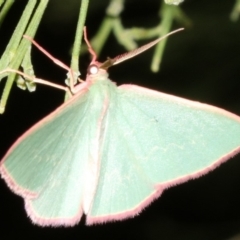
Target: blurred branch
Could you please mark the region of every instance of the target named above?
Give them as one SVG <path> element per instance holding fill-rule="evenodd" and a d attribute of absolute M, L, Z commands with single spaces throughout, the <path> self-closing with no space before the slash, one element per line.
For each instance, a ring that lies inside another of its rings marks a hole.
<path fill-rule="evenodd" d="M 179 7 L 166 5 L 165 3 L 172 4 L 176 5 L 183 1 L 179 0 L 168 0 L 162 1 L 160 12 L 160 18 L 161 20 L 157 26 L 148 29 L 142 28 L 134 27 L 127 29 L 123 26 L 120 15 L 124 8 L 124 0 L 111 0 L 108 9 L 107 7 L 106 15 L 96 35 L 92 38 L 91 42 L 93 47 L 97 54 L 100 53 L 111 31 L 112 31 L 116 38 L 119 43 L 124 46 L 127 51 L 130 51 L 138 47 L 137 41 L 140 40 L 152 38 L 158 38 L 170 32 L 173 21 L 175 20 L 179 22 L 185 26 L 189 26 L 191 23 L 189 19 L 182 11 Z M 160 42 L 156 48 L 153 58 L 151 66 L 152 71 L 156 72 L 159 71 L 159 67 L 167 39 L 165 39 L 161 42 Z M 83 53 L 87 51 L 85 44 L 82 49 Z"/>
<path fill-rule="evenodd" d="M 157 37 L 160 37 L 165 35 L 170 32 L 172 25 L 174 21 L 175 20 L 187 27 L 191 25 L 191 22 L 189 18 L 185 15 L 181 9 L 181 8 L 173 6 L 169 6 L 165 4 L 163 4 L 161 9 L 159 13 L 159 15 L 162 20 L 159 25 L 159 30 L 160 30 Z M 162 59 L 162 58 L 164 51 L 168 38 L 166 38 L 159 42 L 160 43 L 156 46 L 155 50 L 151 65 L 151 70 L 154 72 L 159 72 Z"/>
<path fill-rule="evenodd" d="M 232 11 L 230 15 L 230 19 L 233 21 L 237 21 L 239 19 L 240 9 L 240 0 L 236 0 L 236 2 Z"/>

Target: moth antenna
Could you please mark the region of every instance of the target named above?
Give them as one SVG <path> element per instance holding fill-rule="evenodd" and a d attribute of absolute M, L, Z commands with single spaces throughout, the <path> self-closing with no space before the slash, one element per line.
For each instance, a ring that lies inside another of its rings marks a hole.
<path fill-rule="evenodd" d="M 183 30 L 185 28 L 182 28 L 175 30 L 153 41 L 136 49 L 126 53 L 119 55 L 112 59 L 111 58 L 112 64 L 113 65 L 115 65 L 131 58 L 147 50 L 158 43 L 162 40 L 175 33 Z"/>
<path fill-rule="evenodd" d="M 84 26 L 84 39 L 88 47 L 88 50 L 89 52 L 92 56 L 92 62 L 90 63 L 96 62 L 97 56 L 91 45 L 89 41 L 88 42 L 87 33 L 86 26 Z"/>

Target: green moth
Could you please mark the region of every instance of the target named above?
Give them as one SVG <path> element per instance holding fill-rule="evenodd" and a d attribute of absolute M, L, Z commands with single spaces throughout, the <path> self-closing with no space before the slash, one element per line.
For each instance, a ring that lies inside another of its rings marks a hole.
<path fill-rule="evenodd" d="M 223 109 L 177 97 L 134 85 L 127 85 L 116 86 L 108 77 L 107 68 L 134 56 L 149 48 L 162 39 L 158 39 L 138 49 L 102 63 L 96 62 L 96 55 L 86 39 L 93 58 L 85 81 L 75 86 L 70 82 L 69 90 L 73 95 L 70 99 L 45 118 L 32 127 L 17 140 L 6 154 L 0 164 L 0 172 L 2 177 L 13 192 L 24 198 L 26 211 L 33 223 L 43 226 L 72 226 L 78 223 L 84 213 L 88 225 L 133 217 L 160 195 L 167 188 L 204 175 L 218 166 L 240 151 L 240 117 Z M 44 83 L 37 78 L 33 81 Z"/>

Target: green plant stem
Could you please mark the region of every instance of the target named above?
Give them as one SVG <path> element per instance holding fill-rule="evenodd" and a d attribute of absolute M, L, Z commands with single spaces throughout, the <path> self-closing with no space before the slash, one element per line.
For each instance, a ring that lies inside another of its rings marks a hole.
<path fill-rule="evenodd" d="M 0 60 L 0 71 L 5 69 L 6 68 L 7 68 L 14 58 L 15 58 L 18 47 L 23 35 L 26 28 L 29 22 L 33 11 L 37 2 L 37 0 L 31 0 L 33 1 L 29 1 L 25 8 L 21 17 L 16 27 L 8 44 Z M 0 79 L 4 77 L 5 76 L 1 76 Z"/>
<path fill-rule="evenodd" d="M 35 35 L 37 29 L 41 20 L 43 14 L 48 3 L 48 0 L 41 0 L 33 16 L 31 21 L 28 26 L 26 31 L 25 34 L 33 38 Z M 11 59 L 14 59 L 8 64 L 10 65 L 4 68 L 8 67 L 12 69 L 18 69 L 22 61 L 27 50 L 31 43 L 27 40 L 26 39 L 22 39 L 22 33 L 21 36 L 21 41 L 17 49 L 14 53 Z M 2 96 L 0 104 L 0 113 L 4 112 L 8 97 L 9 97 L 10 91 L 13 84 L 15 78 L 15 74 L 10 74 L 5 85 Z M 27 9 L 28 10 L 25 9 L 27 13 L 31 15 L 32 11 L 32 8 L 31 10 Z M 19 32 L 13 33 L 17 36 L 19 35 Z M 16 38 L 14 34 L 12 38 Z M 33 2 L 32 0 L 27 3 Z M 26 8 L 29 6 L 28 4 Z"/>
<path fill-rule="evenodd" d="M 69 72 L 67 74 L 67 79 L 65 80 L 66 84 L 71 86 L 72 87 L 76 84 L 77 80 L 80 75 L 79 66 L 79 59 L 82 42 L 83 31 L 85 23 L 87 13 L 89 2 L 89 0 L 82 0 L 81 2 L 79 14 L 79 18 L 77 23 L 77 27 L 72 51 L 71 65 L 70 67 L 72 71 L 73 76 L 74 80 L 73 78 L 73 83 L 68 82 L 72 79 Z M 64 101 L 68 100 L 69 98 L 70 97 L 68 91 L 65 95 Z"/>
<path fill-rule="evenodd" d="M 78 74 L 79 77 L 79 58 L 81 47 L 82 42 L 83 30 L 85 23 L 87 13 L 89 2 L 89 0 L 82 0 L 81 3 L 79 14 L 79 19 L 77 25 L 77 26 L 74 43 L 73 46 L 72 56 L 71 63 L 71 68 L 73 71 L 73 72 Z"/>
<path fill-rule="evenodd" d="M 173 9 L 174 7 L 163 4 L 160 14 L 162 18 L 161 25 L 161 36 L 163 36 L 167 34 L 170 31 L 174 16 L 173 15 Z M 151 65 L 151 70 L 154 72 L 158 72 L 160 68 L 161 61 L 164 50 L 167 40 L 167 38 L 165 38 L 158 44 L 155 50 Z"/>
<path fill-rule="evenodd" d="M 5 18 L 5 17 L 10 9 L 12 5 L 15 1 L 16 0 L 7 0 L 4 5 L 0 13 L 0 28 L 2 24 Z M 0 8 L 3 2 L 2 0 L 0 3 Z"/>

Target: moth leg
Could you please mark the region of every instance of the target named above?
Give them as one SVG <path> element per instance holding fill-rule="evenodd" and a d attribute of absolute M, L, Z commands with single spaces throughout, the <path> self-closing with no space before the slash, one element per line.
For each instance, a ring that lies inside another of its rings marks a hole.
<path fill-rule="evenodd" d="M 32 76 L 26 74 L 18 70 L 8 68 L 2 71 L 0 71 L 0 75 L 4 73 L 13 72 L 11 73 L 16 73 L 24 77 L 26 81 L 38 83 L 45 85 L 52 86 L 50 87 L 55 87 L 55 88 L 63 90 L 67 92 L 69 91 L 68 87 L 63 86 L 58 84 L 52 83 L 46 80 L 38 78 L 36 78 Z"/>
<path fill-rule="evenodd" d="M 68 71 L 70 76 L 70 82 L 69 80 L 70 85 L 70 89 L 73 94 L 74 92 L 74 77 L 73 70 L 68 66 L 56 58 L 47 51 L 42 47 L 34 40 L 30 37 L 26 35 L 23 35 L 24 38 L 28 40 L 34 45 L 44 54 L 55 63 L 55 64 Z M 85 81 L 79 78 L 78 79 L 79 82 L 81 82 Z"/>

